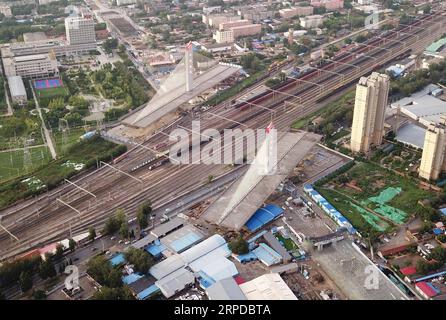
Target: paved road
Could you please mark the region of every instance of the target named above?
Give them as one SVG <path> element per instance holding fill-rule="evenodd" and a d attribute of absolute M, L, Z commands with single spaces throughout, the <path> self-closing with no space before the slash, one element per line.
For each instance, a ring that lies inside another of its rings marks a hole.
<path fill-rule="evenodd" d="M 46 126 L 39 103 L 37 98 L 33 87 L 31 81 L 29 81 L 31 89 L 38 113 L 42 123 L 42 127 L 44 132 L 44 138 L 49 149 L 53 159 L 57 159 L 57 155 L 56 150 L 54 146 L 50 132 Z"/>

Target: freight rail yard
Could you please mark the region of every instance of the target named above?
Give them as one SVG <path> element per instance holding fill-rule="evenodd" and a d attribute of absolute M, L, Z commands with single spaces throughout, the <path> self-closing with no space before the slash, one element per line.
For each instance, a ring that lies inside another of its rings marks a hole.
<path fill-rule="evenodd" d="M 163 214 L 170 215 L 167 208 L 163 213 L 156 209 L 176 204 L 176 198 L 205 186 L 210 175 L 216 179 L 238 168 L 221 165 L 192 164 L 180 166 L 169 162 L 165 156 L 169 149 L 168 137 L 171 130 L 181 126 L 191 130 L 191 123 L 196 115 L 189 114 L 175 123 L 167 126 L 161 131 L 156 133 L 140 144 L 131 140 L 127 141 L 133 148 L 110 164 L 101 163 L 98 169 L 72 181 L 76 185 L 66 184 L 40 196 L 15 204 L 1 212 L 0 248 L 0 258 L 4 259 L 21 253 L 52 240 L 63 238 L 70 234 L 84 231 L 90 226 L 101 227 L 107 218 L 120 207 L 131 213 L 146 199 L 150 199 L 159 218 Z M 200 113 L 201 129 L 214 128 L 219 130 L 241 128 L 264 129 L 273 118 L 275 127 L 280 131 L 288 131 L 290 126 L 294 121 L 315 111 L 316 103 L 327 97 L 361 77 L 397 58 L 412 52 L 419 52 L 444 32 L 445 16 L 441 11 L 433 14 L 422 16 L 409 25 L 402 25 L 391 31 L 385 32 L 330 60 L 325 60 L 325 64 L 295 79 L 290 79 L 286 82 L 244 102 L 223 103 Z M 190 204 L 183 203 L 185 208 Z"/>

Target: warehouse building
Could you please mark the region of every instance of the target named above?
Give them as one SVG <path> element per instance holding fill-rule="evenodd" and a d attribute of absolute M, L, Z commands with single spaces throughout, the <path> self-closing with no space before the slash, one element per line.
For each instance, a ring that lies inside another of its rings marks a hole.
<path fill-rule="evenodd" d="M 206 289 L 206 293 L 210 300 L 247 300 L 243 292 L 233 277 L 230 278 L 227 278 L 219 281 L 212 285 Z"/>
<path fill-rule="evenodd" d="M 17 104 L 22 105 L 26 104 L 27 100 L 27 96 L 25 87 L 22 78 L 19 76 L 10 76 L 9 75 L 8 80 L 9 89 L 12 101 Z"/>
<path fill-rule="evenodd" d="M 240 284 L 240 288 L 248 300 L 298 300 L 294 294 L 288 286 L 280 276 L 279 274 L 275 273 L 266 274 L 256 278 L 248 282 Z"/>

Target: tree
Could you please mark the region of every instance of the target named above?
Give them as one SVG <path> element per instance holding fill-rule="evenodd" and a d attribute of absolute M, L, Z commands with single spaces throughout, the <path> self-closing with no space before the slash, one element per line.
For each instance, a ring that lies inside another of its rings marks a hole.
<path fill-rule="evenodd" d="M 243 239 L 241 235 L 236 239 L 232 240 L 228 245 L 229 248 L 233 253 L 238 254 L 245 254 L 249 252 L 249 247 L 247 242 Z"/>
<path fill-rule="evenodd" d="M 140 227 L 142 229 L 146 228 L 148 225 L 148 219 L 150 215 L 152 212 L 151 202 L 149 201 L 148 201 L 144 203 L 138 208 L 137 216 L 137 220 Z"/>
<path fill-rule="evenodd" d="M 31 289 L 33 285 L 32 277 L 30 272 L 29 271 L 25 271 L 21 273 L 19 279 L 19 285 L 23 293 Z"/>
<path fill-rule="evenodd" d="M 40 290 L 36 290 L 38 291 L 34 291 L 33 296 L 35 300 L 46 300 L 47 296 L 45 292 L 46 291 Z"/>
<path fill-rule="evenodd" d="M 123 222 L 125 223 L 122 223 L 119 230 L 119 234 L 122 239 L 126 239 L 129 238 L 129 226 L 127 222 Z"/>
<path fill-rule="evenodd" d="M 89 234 L 88 238 L 91 242 L 92 241 L 96 238 L 96 232 L 95 228 L 91 227 L 89 229 Z"/>
<path fill-rule="evenodd" d="M 129 288 L 125 287 L 119 288 L 111 288 L 104 286 L 93 295 L 92 299 L 95 300 L 133 300 L 135 299 L 132 293 Z"/>
<path fill-rule="evenodd" d="M 122 274 L 119 269 L 113 268 L 109 261 L 102 255 L 100 255 L 90 259 L 87 264 L 87 273 L 96 280 L 99 284 L 113 288 L 122 287 Z"/>
<path fill-rule="evenodd" d="M 64 248 L 62 244 L 58 244 L 56 247 L 56 252 L 53 257 L 56 260 L 60 260 L 62 257 L 64 252 Z"/>
<path fill-rule="evenodd" d="M 69 250 L 72 252 L 74 252 L 76 247 L 76 243 L 73 239 L 69 239 Z"/>
<path fill-rule="evenodd" d="M 437 238 L 440 242 L 445 243 L 446 243 L 446 235 L 444 234 L 442 234 L 437 237 Z"/>
<path fill-rule="evenodd" d="M 47 259 L 41 263 L 39 270 L 39 276 L 44 280 L 48 278 L 51 278 L 56 276 L 57 274 L 54 264 L 51 258 Z"/>
<path fill-rule="evenodd" d="M 151 256 L 144 250 L 131 247 L 125 252 L 125 257 L 126 259 L 129 263 L 134 265 L 134 269 L 138 272 L 140 272 L 146 274 L 154 263 L 154 262 Z"/>

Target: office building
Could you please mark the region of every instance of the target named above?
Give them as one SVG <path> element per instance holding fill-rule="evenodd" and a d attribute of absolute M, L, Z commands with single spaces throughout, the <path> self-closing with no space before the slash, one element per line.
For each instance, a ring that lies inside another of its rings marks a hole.
<path fill-rule="evenodd" d="M 15 76 L 19 76 L 25 78 L 43 78 L 53 76 L 58 76 L 59 72 L 58 73 L 57 61 L 54 53 L 50 53 L 46 54 L 42 54 L 22 56 L 10 57 L 3 57 L 3 64 L 6 77 Z"/>
<path fill-rule="evenodd" d="M 351 150 L 355 152 L 360 152 L 367 153 L 372 145 L 377 146 L 381 144 L 384 134 L 384 117 L 387 104 L 390 81 L 387 75 L 374 72 L 370 77 L 362 77 L 357 85 L 353 118 L 351 140 Z"/>
<path fill-rule="evenodd" d="M 95 36 L 94 21 L 92 18 L 84 17 L 69 17 L 65 19 L 66 38 L 69 45 L 90 44 L 94 44 L 95 48 L 96 41 Z"/>

